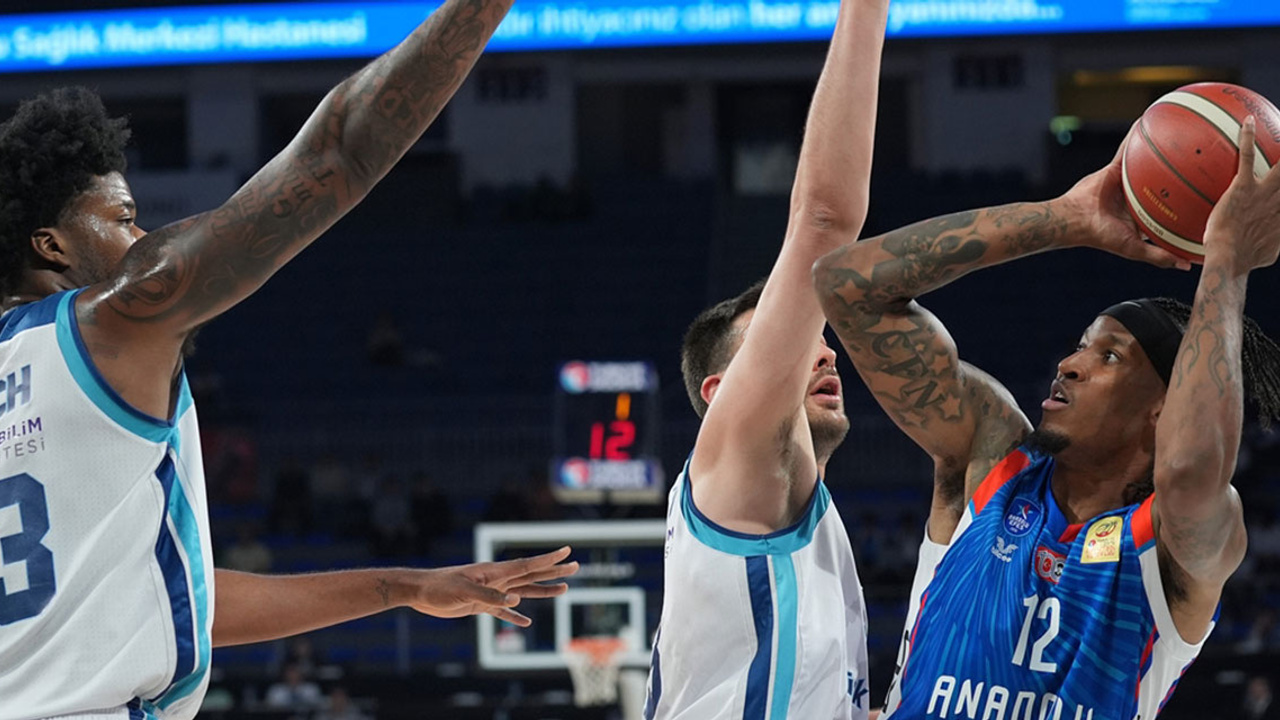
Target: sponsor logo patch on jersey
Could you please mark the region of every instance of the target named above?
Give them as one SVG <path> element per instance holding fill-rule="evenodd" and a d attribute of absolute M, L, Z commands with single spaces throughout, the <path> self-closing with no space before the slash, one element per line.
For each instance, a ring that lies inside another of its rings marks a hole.
<path fill-rule="evenodd" d="M 1029 533 L 1041 514 L 1041 509 L 1037 503 L 1025 498 L 1017 498 L 1011 505 L 1009 511 L 1004 520 L 1004 527 L 1007 532 L 1015 537 L 1020 537 Z"/>
<path fill-rule="evenodd" d="M 1062 576 L 1065 566 L 1066 556 L 1056 552 L 1044 546 L 1039 546 L 1036 551 L 1035 562 L 1035 571 L 1039 577 L 1053 584 L 1058 584 Z"/>
<path fill-rule="evenodd" d="M 1081 563 L 1119 562 L 1120 552 L 1122 534 L 1120 530 L 1123 524 L 1123 517 L 1113 516 L 1096 521 L 1087 530 L 1081 557 Z"/>
<path fill-rule="evenodd" d="M 1003 537 L 997 535 L 995 546 L 991 547 L 991 551 L 996 558 L 1007 563 L 1011 562 L 1012 558 L 1012 553 L 1018 548 L 1017 544 L 1011 543 L 1006 544 Z"/>

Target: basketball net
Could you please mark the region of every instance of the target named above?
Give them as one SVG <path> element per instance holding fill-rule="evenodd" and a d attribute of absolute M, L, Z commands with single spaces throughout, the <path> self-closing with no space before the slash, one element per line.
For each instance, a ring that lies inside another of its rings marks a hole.
<path fill-rule="evenodd" d="M 562 654 L 573 680 L 575 705 L 579 707 L 614 704 L 618 698 L 618 682 L 621 659 L 627 642 L 617 636 L 587 636 L 571 639 Z"/>

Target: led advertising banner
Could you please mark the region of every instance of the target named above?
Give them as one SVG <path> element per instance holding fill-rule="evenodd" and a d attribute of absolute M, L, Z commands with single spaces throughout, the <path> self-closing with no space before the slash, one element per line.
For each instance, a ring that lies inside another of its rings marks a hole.
<path fill-rule="evenodd" d="M 0 73 L 157 65 L 315 59 L 374 56 L 393 46 L 439 4 L 411 1 L 223 5 L 0 16 Z M 518 0 L 489 47 L 494 51 L 569 49 L 605 47 L 816 40 L 830 37 L 839 5 L 836 0 Z M 1280 2 L 1269 0 L 894 0 L 890 8 L 889 37 L 912 37 L 1079 32 L 1280 25 Z"/>

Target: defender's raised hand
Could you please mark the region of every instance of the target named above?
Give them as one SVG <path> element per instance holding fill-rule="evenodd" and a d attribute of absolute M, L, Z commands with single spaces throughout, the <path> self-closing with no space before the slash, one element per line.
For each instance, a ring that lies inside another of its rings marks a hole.
<path fill-rule="evenodd" d="M 1256 120 L 1250 115 L 1242 125 L 1238 142 L 1240 149 L 1239 164 L 1235 178 L 1210 215 L 1205 236 L 1206 254 L 1229 254 L 1232 266 L 1243 272 L 1274 264 L 1280 251 L 1280 170 L 1275 167 L 1261 180 L 1255 174 L 1256 153 Z"/>

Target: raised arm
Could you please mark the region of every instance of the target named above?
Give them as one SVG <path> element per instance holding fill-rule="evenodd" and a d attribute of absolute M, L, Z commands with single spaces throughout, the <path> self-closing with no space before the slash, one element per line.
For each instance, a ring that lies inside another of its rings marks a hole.
<path fill-rule="evenodd" d="M 1211 215 L 1205 239 L 1205 261 L 1188 326 L 1184 334 L 1156 431 L 1154 521 L 1161 550 L 1174 567 L 1162 563 L 1165 586 L 1183 590 L 1170 593 L 1173 618 L 1183 638 L 1193 643 L 1202 638 L 1216 609 L 1223 585 L 1242 561 L 1247 545 L 1240 498 L 1230 483 L 1240 443 L 1243 408 L 1242 335 L 1247 278 L 1251 270 L 1275 263 L 1280 246 L 1280 170 L 1272 170 L 1264 180 L 1256 180 L 1254 173 L 1254 124 L 1247 120 L 1240 136 L 1240 165 L 1236 178 Z"/>
<path fill-rule="evenodd" d="M 1083 179 L 1063 197 L 1045 202 L 1016 204 L 959 213 L 925 221 L 872 239 L 845 246 L 821 259 L 814 268 L 814 280 L 822 306 L 865 383 L 893 421 L 935 460 L 935 516 L 931 516 L 931 537 L 941 543 L 976 487 L 995 464 L 1029 433 L 1030 424 L 1006 389 L 988 375 L 960 360 L 954 341 L 940 321 L 915 299 L 972 271 L 1052 249 L 1086 245 L 1164 266 L 1175 265 L 1175 257 L 1141 241 L 1122 204 L 1119 155 L 1109 166 Z"/>
<path fill-rule="evenodd" d="M 766 532 L 786 526 L 813 489 L 817 468 L 803 405 L 815 362 L 814 354 L 824 323 L 808 277 L 813 261 L 832 248 L 856 238 L 866 218 L 880 63 L 889 0 L 843 0 L 828 55 L 812 102 L 791 199 L 790 217 L 781 253 L 769 277 L 742 344 L 728 368 L 706 414 L 695 448 L 691 472 L 697 504 L 712 518 L 736 530 Z"/>
<path fill-rule="evenodd" d="M 168 405 L 167 388 L 145 390 L 137 375 L 171 374 L 177 368 L 179 351 L 187 333 L 250 295 L 276 271 L 356 205 L 416 141 L 460 85 L 513 0 L 449 0 L 403 42 L 331 90 L 293 141 L 219 208 L 151 233 L 131 247 L 112 281 L 88 288 L 79 298 L 77 310 L 86 343 L 107 380 L 137 408 L 163 416 Z"/>

